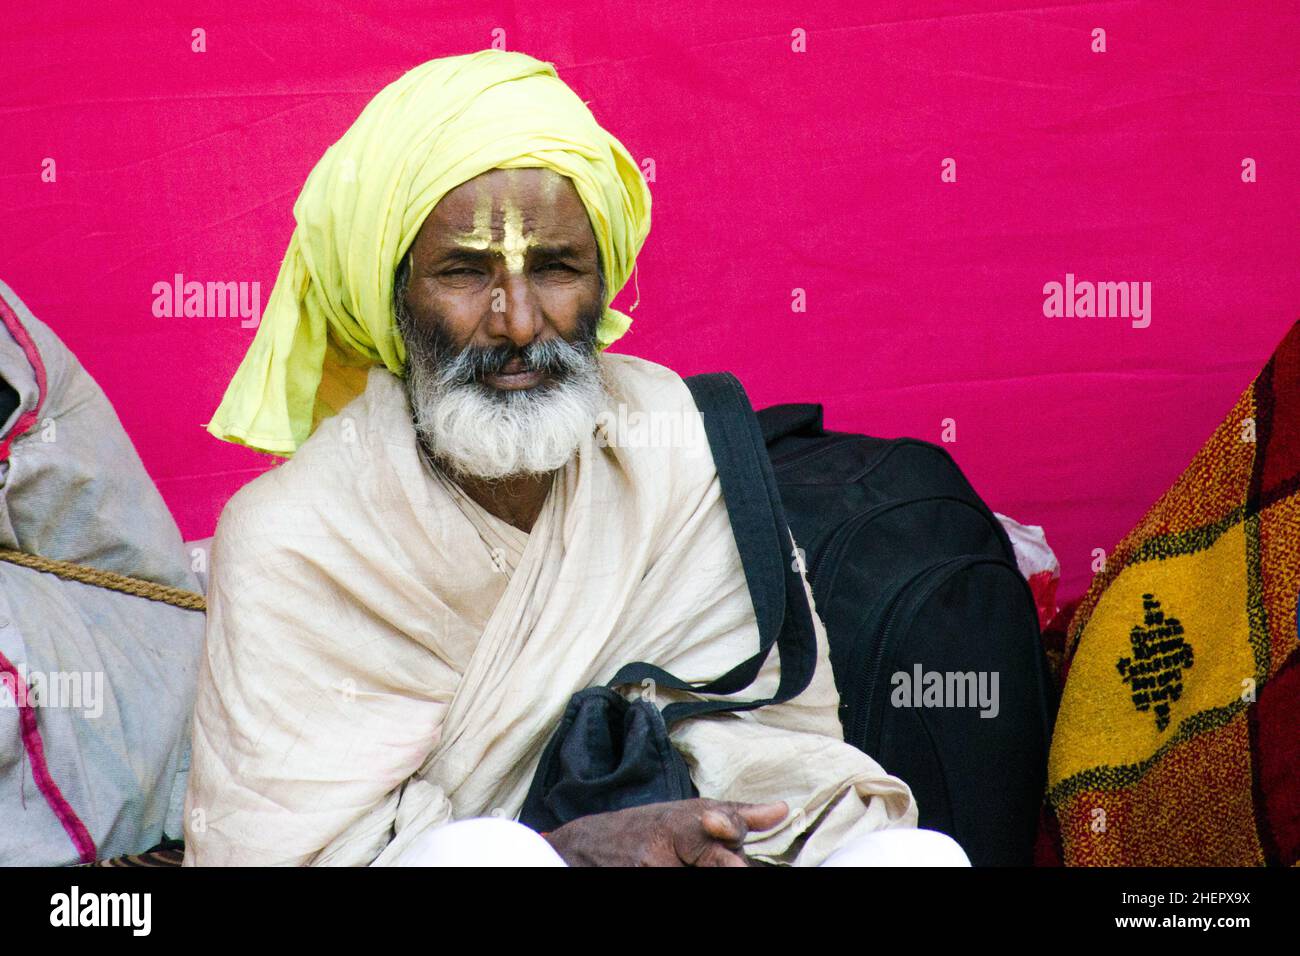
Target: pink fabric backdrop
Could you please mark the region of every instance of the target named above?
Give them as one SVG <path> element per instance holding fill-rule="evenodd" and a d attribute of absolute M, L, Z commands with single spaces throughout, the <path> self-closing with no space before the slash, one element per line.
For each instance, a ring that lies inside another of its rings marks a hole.
<path fill-rule="evenodd" d="M 835 428 L 940 440 L 943 420 L 956 420 L 955 456 L 994 509 L 1044 527 L 1064 566 L 1064 597 L 1087 585 L 1092 548 L 1110 548 L 1176 476 L 1297 315 L 1300 189 L 1300 13 L 1294 3 L 1096 3 L 1038 8 L 1004 2 L 717 4 L 663 0 L 643 4 L 382 2 L 364 11 L 298 1 L 174 4 L 111 1 L 0 13 L 0 273 L 77 353 L 108 393 L 188 538 L 210 534 L 225 500 L 272 461 L 212 439 L 202 429 L 253 334 L 236 319 L 155 318 L 152 286 L 181 272 L 187 280 L 259 282 L 265 303 L 291 230 L 291 205 L 311 165 L 381 86 L 423 59 L 487 47 L 502 29 L 505 45 L 551 61 L 638 159 L 654 159 L 654 227 L 641 260 L 634 329 L 617 347 L 689 373 L 727 367 L 740 375 L 757 404 L 817 399 Z M 1043 285 L 1069 273 L 1093 281 L 1150 281 L 1153 320 L 1044 317 Z M 1257 161 L 1258 182 L 1242 182 L 1243 158 Z M 792 289 L 806 290 L 807 312 L 791 312 Z M 957 182 L 940 181 L 944 158 L 956 159 Z M 1091 52 L 1095 27 L 1106 30 L 1106 53 Z M 807 30 L 807 52 L 791 50 L 794 29 Z M 206 52 L 191 51 L 193 29 L 206 31 Z M 56 182 L 41 181 L 44 159 L 55 160 Z"/>

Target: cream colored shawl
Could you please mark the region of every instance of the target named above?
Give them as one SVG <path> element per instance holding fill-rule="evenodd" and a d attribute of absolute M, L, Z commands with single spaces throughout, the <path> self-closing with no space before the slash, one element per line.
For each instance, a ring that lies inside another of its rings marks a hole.
<path fill-rule="evenodd" d="M 186 864 L 387 864 L 424 828 L 471 816 L 518 814 L 543 748 L 573 692 L 609 679 L 624 662 L 647 659 L 692 682 L 712 679 L 754 653 L 758 628 L 709 451 L 638 440 L 631 430 L 647 411 L 661 422 L 697 414 L 681 377 L 661 366 L 625 355 L 602 353 L 599 358 L 611 392 L 605 423 L 559 472 L 531 534 L 513 528 L 431 473 L 420 458 L 402 382 L 382 367 L 371 370 L 365 393 L 321 427 L 292 460 L 242 488 L 223 511 L 214 543 L 205 657 L 196 702 L 186 833 Z M 672 730 L 702 797 L 759 802 L 786 799 L 793 811 L 781 827 L 749 838 L 747 853 L 770 862 L 816 865 L 843 841 L 876 828 L 916 826 L 916 807 L 907 786 L 842 739 L 824 632 L 818 620 L 819 664 L 811 687 L 791 702 L 750 712 L 690 719 Z M 776 651 L 747 696 L 770 696 L 780 675 Z M 660 689 L 658 703 L 681 698 Z"/>

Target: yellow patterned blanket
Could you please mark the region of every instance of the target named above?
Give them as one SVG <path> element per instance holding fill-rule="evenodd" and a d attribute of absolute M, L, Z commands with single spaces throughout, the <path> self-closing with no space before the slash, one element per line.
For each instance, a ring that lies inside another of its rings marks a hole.
<path fill-rule="evenodd" d="M 1066 865 L 1296 865 L 1300 836 L 1300 654 L 1297 649 L 1297 591 L 1300 586 L 1300 326 L 1298 322 L 1181 476 L 1118 546 L 1073 615 L 1065 647 L 1066 680 L 1050 756 L 1046 831 Z"/>

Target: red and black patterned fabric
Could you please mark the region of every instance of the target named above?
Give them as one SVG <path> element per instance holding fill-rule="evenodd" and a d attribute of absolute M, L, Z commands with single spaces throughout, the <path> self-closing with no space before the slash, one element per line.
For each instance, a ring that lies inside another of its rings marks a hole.
<path fill-rule="evenodd" d="M 1300 645 L 1296 599 L 1300 586 L 1300 327 L 1297 323 L 1177 481 L 1117 547 L 1074 612 L 1058 651 L 1065 682 L 1053 742 L 1038 862 L 1072 865 L 1295 865 L 1300 857 Z"/>

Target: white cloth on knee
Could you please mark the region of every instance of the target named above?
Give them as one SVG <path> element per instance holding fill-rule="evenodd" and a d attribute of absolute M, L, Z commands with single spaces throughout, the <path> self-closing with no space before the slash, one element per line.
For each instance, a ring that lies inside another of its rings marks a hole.
<path fill-rule="evenodd" d="M 484 817 L 463 820 L 433 828 L 418 836 L 394 863 L 398 866 L 438 866 L 511 867 L 565 866 L 564 861 L 544 838 L 523 824 L 505 818 Z M 970 861 L 958 843 L 943 833 L 925 829 L 895 828 L 871 832 L 852 840 L 831 854 L 822 866 L 852 867 L 864 866 L 970 866 Z"/>
<path fill-rule="evenodd" d="M 542 836 L 525 825 L 506 818 L 483 817 L 463 820 L 432 828 L 416 838 L 396 860 L 395 866 L 547 867 L 566 866 L 565 862 Z"/>
<path fill-rule="evenodd" d="M 820 866 L 855 867 L 895 867 L 902 866 L 941 867 L 970 867 L 971 863 L 961 846 L 949 836 L 933 829 L 891 828 L 871 832 L 851 840 L 832 853 Z"/>

